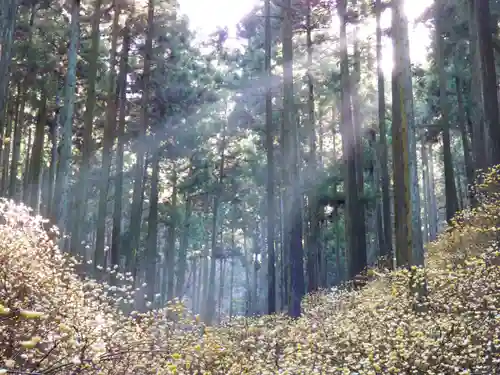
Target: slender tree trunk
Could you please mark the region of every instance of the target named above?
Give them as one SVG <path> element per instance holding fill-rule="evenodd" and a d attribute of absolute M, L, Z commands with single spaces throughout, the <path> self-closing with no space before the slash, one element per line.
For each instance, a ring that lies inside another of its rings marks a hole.
<path fill-rule="evenodd" d="M 340 26 L 341 72 L 341 120 L 342 132 L 343 156 L 345 167 L 345 175 L 344 191 L 346 195 L 346 208 L 345 221 L 347 242 L 347 248 L 349 252 L 348 260 L 349 276 L 351 279 L 363 271 L 367 263 L 366 252 L 366 241 L 360 238 L 356 221 L 359 217 L 357 211 L 360 205 L 358 182 L 358 176 L 356 172 L 356 153 L 357 149 L 353 121 L 353 115 L 351 107 L 351 91 L 346 31 L 347 21 L 346 0 L 341 0 L 339 11 L 341 25 Z"/>
<path fill-rule="evenodd" d="M 463 210 L 464 206 L 464 200 L 462 184 L 462 179 L 460 175 L 460 173 L 455 173 L 456 185 L 457 186 L 458 210 Z M 459 168 L 459 167 L 456 162 L 454 167 L 458 172 Z"/>
<path fill-rule="evenodd" d="M 203 286 L 204 280 L 203 267 L 205 267 L 205 263 L 207 262 L 205 258 L 200 257 L 199 259 L 200 265 L 198 270 L 198 274 L 199 286 L 196 291 L 195 293 L 196 301 L 195 306 L 195 310 L 199 313 L 201 313 L 202 305 L 201 294 L 205 287 Z"/>
<path fill-rule="evenodd" d="M 28 183 L 29 185 L 30 162 L 30 157 L 32 141 L 32 129 L 30 126 L 26 129 L 27 133 L 27 139 L 25 134 L 24 151 L 25 155 L 24 156 L 23 183 L 22 190 L 22 202 L 28 205 L 29 194 Z"/>
<path fill-rule="evenodd" d="M 447 80 L 445 68 L 444 53 L 444 40 L 441 36 L 442 9 L 443 5 L 442 1 L 438 0 L 436 4 L 436 14 L 435 18 L 436 28 L 436 49 L 435 53 L 438 66 L 439 84 L 440 92 L 439 99 L 441 115 L 441 120 L 443 139 L 443 155 L 445 187 L 446 209 L 446 220 L 450 223 L 458 209 L 458 202 L 454 175 L 451 148 L 449 112 L 449 107 L 447 99 Z"/>
<path fill-rule="evenodd" d="M 245 284 L 246 288 L 245 311 L 245 316 L 249 316 L 252 309 L 252 304 L 253 302 L 251 298 L 252 292 L 251 294 L 250 275 L 250 263 L 248 255 L 247 236 L 246 228 L 243 228 L 243 247 L 245 263 Z"/>
<path fill-rule="evenodd" d="M 124 31 L 122 50 L 120 60 L 120 65 L 117 86 L 119 93 L 119 116 L 117 134 L 116 165 L 116 169 L 114 181 L 114 191 L 115 189 L 114 201 L 112 235 L 111 248 L 111 265 L 120 265 L 122 214 L 123 186 L 124 152 L 125 134 L 125 120 L 127 112 L 126 101 L 128 62 L 128 58 L 130 46 L 130 29 L 126 24 Z"/>
<path fill-rule="evenodd" d="M 42 88 L 40 105 L 35 132 L 34 142 L 32 147 L 31 158 L 30 176 L 29 178 L 28 187 L 30 190 L 30 205 L 33 209 L 35 213 L 39 213 L 39 194 L 40 190 L 43 156 L 45 129 L 48 120 L 47 101 L 47 90 L 45 85 L 43 84 Z"/>
<path fill-rule="evenodd" d="M 57 167 L 57 175 L 54 196 L 54 203 L 52 212 L 52 216 L 57 222 L 58 226 L 62 233 L 67 232 L 66 224 L 68 221 L 68 214 L 70 202 L 70 187 L 69 180 L 71 172 L 72 148 L 72 129 L 75 97 L 76 81 L 76 75 L 77 55 L 80 33 L 79 26 L 80 0 L 73 0 L 71 7 L 70 42 L 68 53 L 68 67 L 65 85 L 64 104 L 62 114 L 62 137 L 60 147 L 59 161 Z"/>
<path fill-rule="evenodd" d="M 12 152 L 12 157 L 10 165 L 10 171 L 9 175 L 10 179 L 9 183 L 8 196 L 12 199 L 17 199 L 17 187 L 19 167 L 19 163 L 21 147 L 22 135 L 22 128 L 24 124 L 26 96 L 23 94 L 24 98 L 22 100 L 18 117 L 17 116 L 17 121 L 14 125 L 14 132 Z"/>
<path fill-rule="evenodd" d="M 192 306 L 192 311 L 196 313 L 196 306 L 197 302 L 196 298 L 197 294 L 196 291 L 201 287 L 201 284 L 197 277 L 198 275 L 197 259 L 199 259 L 200 258 L 195 258 L 193 257 L 191 261 L 191 272 L 193 275 L 193 282 L 190 288 L 191 292 Z M 165 280 L 163 280 L 164 284 Z"/>
<path fill-rule="evenodd" d="M 129 251 L 127 252 L 133 259 L 137 258 L 140 251 L 140 232 L 142 221 L 143 179 L 145 162 L 145 141 L 146 133 L 149 126 L 149 118 L 148 114 L 151 66 L 152 60 L 152 48 L 154 13 L 154 0 L 148 0 L 147 32 L 143 58 L 144 62 L 142 85 L 140 128 L 138 134 L 138 141 L 136 141 L 136 161 L 133 170 L 134 182 L 129 231 L 130 237 Z M 132 260 L 132 267 L 136 268 L 136 261 Z"/>
<path fill-rule="evenodd" d="M 307 103 L 307 120 L 309 128 L 309 155 L 308 166 L 309 170 L 308 177 L 309 184 L 308 209 L 309 232 L 308 241 L 307 266 L 308 286 L 308 291 L 311 292 L 317 290 L 319 286 L 320 267 L 319 262 L 319 242 L 320 236 L 319 219 L 319 208 L 318 199 L 316 191 L 318 190 L 317 167 L 316 142 L 314 87 L 312 72 L 313 56 L 312 31 L 313 27 L 311 17 L 312 17 L 311 0 L 307 0 L 306 29 L 307 57 L 308 98 Z"/>
<path fill-rule="evenodd" d="M 176 283 L 176 297 L 182 298 L 184 292 L 185 276 L 186 272 L 187 256 L 187 252 L 189 244 L 190 224 L 191 220 L 192 206 L 191 198 L 188 196 L 186 196 L 185 201 L 185 212 L 183 225 L 181 237 L 179 247 L 179 252 L 177 272 Z"/>
<path fill-rule="evenodd" d="M 18 7 L 18 0 L 8 0 L 1 4 L 5 6 L 0 17 L 0 30 L 1 34 L 0 57 L 0 113 L 3 114 L 8 102 L 8 91 L 10 76 L 9 72 L 12 59 L 12 49 L 14 42 L 14 33 L 16 26 Z M 4 133 L 5 123 L 5 117 L 0 114 L 0 135 Z M 5 146 L 5 142 L 0 142 L 0 151 L 4 152 L 2 145 Z"/>
<path fill-rule="evenodd" d="M 175 280 L 174 273 L 175 268 L 174 266 L 176 249 L 175 246 L 176 242 L 177 220 L 177 202 L 178 188 L 177 173 L 174 166 L 172 177 L 172 191 L 170 219 L 168 230 L 167 246 L 166 250 L 167 252 L 165 255 L 167 275 L 167 288 L 166 295 L 167 301 L 174 297 L 174 284 Z"/>
<path fill-rule="evenodd" d="M 148 218 L 147 247 L 147 254 L 145 257 L 145 261 L 144 268 L 146 272 L 147 294 L 151 301 L 154 301 L 156 278 L 156 269 L 158 254 L 157 246 L 158 238 L 158 212 L 159 190 L 159 186 L 160 150 L 152 150 L 152 166 L 151 185 L 150 202 Z"/>
<path fill-rule="evenodd" d="M 223 124 L 222 133 L 222 139 L 219 152 L 220 156 L 219 175 L 219 179 L 217 185 L 217 190 L 215 193 L 213 200 L 213 212 L 211 234 L 211 242 L 210 265 L 208 287 L 208 291 L 206 299 L 205 308 L 204 321 L 209 325 L 213 320 L 215 309 L 215 287 L 216 265 L 217 241 L 217 233 L 218 217 L 220 202 L 220 198 L 223 188 L 223 180 L 225 172 L 225 161 L 226 139 L 226 124 Z"/>
<path fill-rule="evenodd" d="M 235 240 L 236 224 L 237 215 L 235 202 L 233 200 L 232 207 L 231 233 L 231 260 L 230 281 L 230 285 L 229 308 L 229 320 L 231 320 L 233 313 L 233 302 L 234 280 L 235 263 L 236 251 L 236 244 Z M 233 192 L 234 190 L 234 183 L 233 185 Z M 269 310 L 269 304 L 268 308 Z"/>
<path fill-rule="evenodd" d="M 434 164 L 433 148 L 433 144 L 430 144 L 428 149 L 429 163 L 429 192 L 430 196 L 429 203 L 430 201 L 429 219 L 430 229 L 429 227 L 430 236 L 430 240 L 433 241 L 437 238 L 438 228 L 438 214 L 435 190 Z"/>
<path fill-rule="evenodd" d="M 427 147 L 425 141 L 424 134 L 421 140 L 421 151 L 422 169 L 423 179 L 424 201 L 424 230 L 423 234 L 425 243 L 429 242 L 430 238 L 430 221 L 431 223 L 430 214 L 430 198 L 429 164 Z"/>
<path fill-rule="evenodd" d="M 204 194 L 204 198 L 203 207 L 204 205 L 203 220 L 202 218 L 204 233 L 204 240 L 202 257 L 200 271 L 201 275 L 200 278 L 202 287 L 199 292 L 198 299 L 198 303 L 200 311 L 204 314 L 206 309 L 205 304 L 205 297 L 202 301 L 201 296 L 202 291 L 204 296 L 208 296 L 209 280 L 209 268 L 208 259 L 210 255 L 209 249 L 210 241 L 210 225 L 208 221 L 209 214 L 210 210 L 210 196 L 208 192 Z"/>
<path fill-rule="evenodd" d="M 18 176 L 21 152 L 22 135 L 25 119 L 25 105 L 27 101 L 29 82 L 30 78 L 26 77 L 23 84 L 24 88 L 23 87 L 21 96 L 22 96 L 20 108 L 16 123 L 14 125 L 14 132 L 12 152 L 12 157 L 10 167 L 10 171 L 9 175 L 10 179 L 9 183 L 8 196 L 12 199 L 18 199 Z"/>
<path fill-rule="evenodd" d="M 461 134 L 462 145 L 464 157 L 465 169 L 468 187 L 467 190 L 467 196 L 469 200 L 469 203 L 473 204 L 473 197 L 471 194 L 471 188 L 474 183 L 474 168 L 471 156 L 471 152 L 470 145 L 469 136 L 467 128 L 466 115 L 464 106 L 464 102 L 462 88 L 462 81 L 458 75 L 455 78 L 456 90 L 457 94 L 458 112 L 458 120 L 460 128 Z"/>
<path fill-rule="evenodd" d="M 253 304 L 252 309 L 252 314 L 257 315 L 259 314 L 259 302 L 260 298 L 259 291 L 259 280 L 258 276 L 261 264 L 259 260 L 261 258 L 260 243 L 259 245 L 260 235 L 260 224 L 258 220 L 255 224 L 255 228 L 253 234 L 253 274 L 252 297 Z"/>
<path fill-rule="evenodd" d="M 275 169 L 274 160 L 274 138 L 275 134 L 273 120 L 272 95 L 272 88 L 270 84 L 266 92 L 266 144 L 267 166 L 267 251 L 269 259 L 268 266 L 268 295 L 267 308 L 268 314 L 272 314 L 276 312 L 276 274 L 275 265 L 276 261 L 275 256 L 275 220 L 276 216 L 275 209 L 275 180 L 274 173 Z M 270 0 L 265 0 L 265 69 L 268 82 L 272 82 L 271 63 L 271 9 Z M 230 271 L 233 272 L 233 266 Z"/>
<path fill-rule="evenodd" d="M 109 79 L 108 94 L 106 106 L 106 121 L 103 138 L 102 163 L 98 182 L 99 184 L 99 196 L 97 217 L 96 230 L 95 250 L 94 267 L 105 262 L 105 244 L 106 222 L 108 204 L 109 177 L 112 159 L 112 150 L 116 125 L 117 106 L 116 102 L 117 94 L 117 90 L 115 69 L 116 63 L 116 53 L 119 28 L 118 21 L 121 7 L 119 0 L 114 0 L 115 12 L 113 21 L 111 53 L 111 63 Z M 119 96 L 123 98 L 126 91 L 126 77 L 122 78 L 126 73 L 127 62 L 128 54 L 130 39 L 130 20 L 133 16 L 133 10 L 132 10 L 124 30 L 122 58 L 122 62 L 120 62 L 120 74 L 124 83 L 119 90 L 124 93 Z M 111 250 L 111 262 L 115 263 L 118 259 L 115 248 Z M 123 169 L 118 169 L 119 165 L 117 160 L 117 176 Z M 120 106 L 125 106 L 124 101 L 120 101 Z M 114 236 L 112 235 L 112 242 L 116 237 L 116 231 Z M 120 149 L 118 147 L 117 154 L 119 160 L 119 154 Z M 115 191 L 115 206 L 116 204 L 117 194 Z M 122 199 L 120 194 L 118 199 Z"/>
<path fill-rule="evenodd" d="M 55 182 L 57 169 L 58 155 L 57 151 L 58 145 L 58 139 L 57 135 L 58 131 L 59 115 L 57 114 L 51 123 L 49 127 L 49 139 L 51 148 L 50 151 L 50 162 L 47 179 L 48 182 L 45 196 L 46 208 L 45 215 L 48 216 L 52 215 L 53 209 Z"/>
<path fill-rule="evenodd" d="M 293 67 L 293 27 L 292 23 L 293 15 L 292 0 L 285 0 L 282 7 L 283 13 L 283 62 L 284 66 L 283 83 L 284 132 L 283 137 L 285 156 L 285 161 L 289 164 L 286 173 L 285 189 L 286 193 L 285 207 L 285 250 L 289 255 L 290 283 L 290 296 L 288 306 L 288 315 L 294 318 L 301 316 L 301 301 L 305 291 L 303 265 L 302 226 L 302 206 L 296 202 L 301 201 L 301 187 L 296 183 L 300 180 L 298 162 L 298 157 L 296 109 L 294 102 Z"/>
<path fill-rule="evenodd" d="M 82 228 L 81 221 L 86 219 L 86 209 L 89 177 L 91 165 L 91 159 L 93 151 L 93 140 L 92 136 L 93 132 L 94 112 L 96 101 L 96 89 L 100 39 L 100 27 L 101 8 L 102 0 L 95 0 L 94 11 L 91 21 L 91 44 L 89 57 L 88 80 L 87 96 L 85 106 L 84 120 L 83 143 L 82 162 L 79 170 L 78 181 L 75 187 L 74 206 L 74 223 L 71 235 L 71 251 L 75 253 L 79 253 L 81 249 Z M 112 65 L 110 70 L 114 71 L 114 56 L 112 56 Z M 98 264 L 103 264 L 102 258 Z M 95 253 L 99 252 L 98 248 Z"/>
<path fill-rule="evenodd" d="M 220 261 L 220 275 L 219 284 L 218 305 L 218 319 L 219 325 L 222 321 L 223 304 L 224 298 L 225 276 L 226 264 L 226 260 L 227 259 L 223 258 Z"/>
<path fill-rule="evenodd" d="M 9 165 L 12 141 L 11 138 L 13 125 L 17 123 L 22 99 L 20 91 L 21 91 L 21 86 L 20 82 L 17 86 L 17 94 L 15 100 L 12 105 L 12 115 L 8 116 L 6 124 L 5 133 L 2 138 L 3 147 L 2 152 L 2 170 L 1 189 L 2 195 L 7 195 L 9 175 Z"/>
<path fill-rule="evenodd" d="M 383 232 L 383 246 L 380 255 L 386 257 L 388 267 L 392 264 L 393 255 L 392 250 L 392 234 L 391 205 L 389 185 L 390 184 L 389 175 L 389 171 L 386 118 L 385 89 L 385 82 L 382 64 L 382 34 L 381 23 L 382 5 L 381 0 L 376 0 L 376 20 L 377 26 L 376 31 L 377 47 L 376 45 L 377 57 L 378 107 L 380 160 L 382 200 Z"/>
<path fill-rule="evenodd" d="M 367 262 L 367 240 L 366 217 L 366 211 L 367 204 L 361 200 L 364 195 L 364 158 L 362 126 L 361 99 L 359 95 L 361 78 L 361 59 L 358 36 L 359 32 L 359 27 L 357 23 L 354 25 L 353 40 L 354 44 L 353 65 L 353 71 L 349 78 L 352 110 L 352 120 L 354 139 L 355 152 L 356 186 L 358 190 L 358 203 L 355 210 L 356 216 L 353 223 L 356 227 L 356 232 L 359 237 L 359 245 L 355 258 L 361 260 L 366 262 L 358 265 L 359 269 L 358 273 L 365 269 Z M 352 5 L 357 8 L 357 0 L 352 0 Z M 360 254 L 363 250 L 366 254 Z"/>

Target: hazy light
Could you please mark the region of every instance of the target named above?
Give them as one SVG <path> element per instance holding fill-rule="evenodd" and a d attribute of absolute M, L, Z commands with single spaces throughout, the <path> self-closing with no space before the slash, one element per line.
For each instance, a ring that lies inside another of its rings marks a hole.
<path fill-rule="evenodd" d="M 229 38 L 235 38 L 236 34 L 236 25 L 245 15 L 251 11 L 253 7 L 259 3 L 259 0 L 214 0 L 210 1 L 198 0 L 180 0 L 179 3 L 181 12 L 189 17 L 191 27 L 201 38 L 205 37 L 218 27 L 223 27 L 227 26 L 229 30 Z"/>
<path fill-rule="evenodd" d="M 181 12 L 189 17 L 192 30 L 196 31 L 199 39 L 204 39 L 218 27 L 228 27 L 229 33 L 229 42 L 235 42 L 236 35 L 236 25 L 256 5 L 263 2 L 265 0 L 214 0 L 210 1 L 196 0 L 180 0 L 180 8 Z M 432 4 L 433 0 L 406 0 L 404 9 L 410 23 L 410 39 L 411 59 L 413 63 L 417 64 L 426 65 L 427 49 L 430 43 L 430 31 L 422 24 L 414 25 L 416 19 Z M 383 64 L 385 73 L 390 75 L 392 68 L 392 47 L 390 41 L 386 38 L 384 38 Z M 390 26 L 391 19 L 390 15 L 390 11 L 385 11 L 382 17 L 382 27 L 386 28 Z M 365 26 L 370 29 L 364 31 L 376 33 L 372 23 Z"/>

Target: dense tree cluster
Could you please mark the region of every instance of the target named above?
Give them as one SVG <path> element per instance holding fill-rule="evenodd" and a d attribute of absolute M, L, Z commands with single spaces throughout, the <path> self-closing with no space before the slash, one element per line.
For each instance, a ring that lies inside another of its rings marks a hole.
<path fill-rule="evenodd" d="M 228 29 L 218 29 L 200 44 L 175 0 L 68 0 L 1 0 L 0 11 L 0 194 L 15 203 L 2 202 L 0 302 L 0 366 L 44 373 L 66 372 L 66 366 L 106 373 L 146 373 L 154 367 L 167 373 L 301 373 L 413 373 L 421 371 L 491 373 L 497 364 L 496 283 L 497 169 L 500 159 L 500 129 L 496 56 L 500 50 L 500 5 L 497 1 L 435 0 L 415 21 L 406 15 L 404 0 L 263 0 L 238 23 L 238 47 L 232 46 Z M 414 26 L 424 27 L 432 36 L 425 65 L 412 63 L 410 55 Z M 393 60 L 391 77 L 383 66 L 385 60 Z M 414 359 L 412 352 L 425 353 L 425 359 Z M 371 329 L 355 328 L 362 321 Z"/>

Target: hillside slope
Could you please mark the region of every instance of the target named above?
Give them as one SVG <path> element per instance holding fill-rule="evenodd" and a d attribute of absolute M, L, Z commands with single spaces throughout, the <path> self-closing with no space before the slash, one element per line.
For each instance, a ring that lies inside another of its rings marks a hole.
<path fill-rule="evenodd" d="M 30 216 L 28 210 L 5 201 L 0 202 L 1 223 L 0 228 L 0 374 L 220 374 L 491 374 L 500 373 L 500 254 L 497 243 L 497 223 L 500 216 L 498 171 L 493 169 L 477 189 L 476 195 L 481 203 L 477 210 L 461 213 L 453 229 L 444 233 L 429 249 L 426 268 L 388 272 L 372 271 L 373 281 L 360 291 L 320 293 L 308 296 L 304 303 L 304 316 L 294 322 L 282 315 L 248 319 L 237 319 L 222 327 L 205 328 L 179 304 L 143 315 L 124 316 L 116 306 L 132 301 L 133 291 L 126 283 L 127 275 L 120 275 L 124 285 L 118 288 L 78 279 L 74 271 L 75 262 L 62 254 L 47 236 L 42 227 L 42 219 Z"/>

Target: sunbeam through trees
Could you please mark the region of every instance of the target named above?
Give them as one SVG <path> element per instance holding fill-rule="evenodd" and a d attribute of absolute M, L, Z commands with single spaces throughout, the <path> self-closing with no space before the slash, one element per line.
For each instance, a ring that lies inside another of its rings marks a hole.
<path fill-rule="evenodd" d="M 193 32 L 203 10 L 174 0 L 0 0 L 0 374 L 357 374 L 500 374 L 500 253 L 499 242 L 500 133 L 497 56 L 500 52 L 500 1 L 492 0 L 258 0 L 242 18 L 211 29 L 208 35 Z"/>

